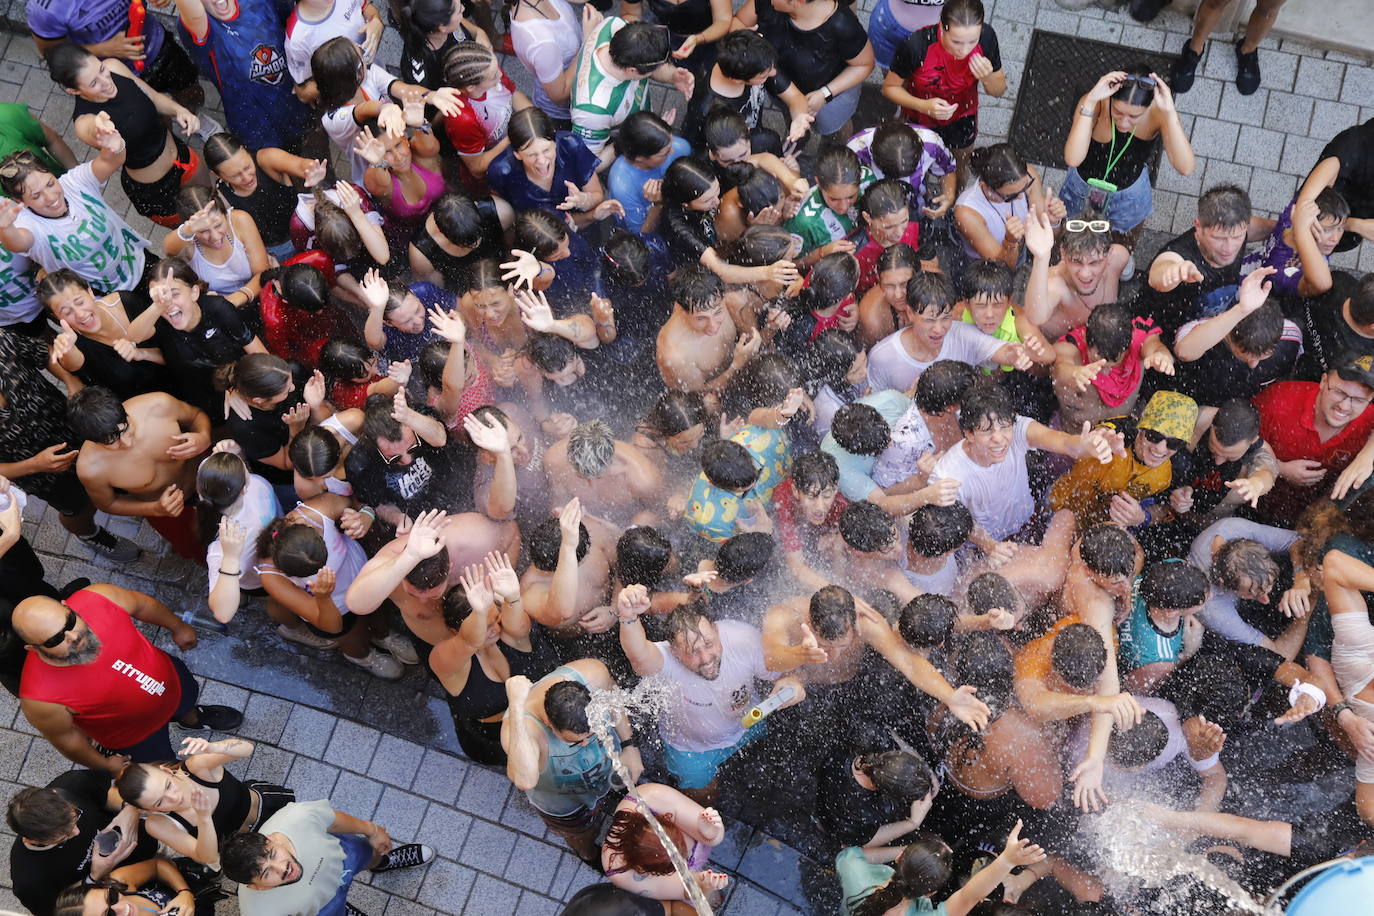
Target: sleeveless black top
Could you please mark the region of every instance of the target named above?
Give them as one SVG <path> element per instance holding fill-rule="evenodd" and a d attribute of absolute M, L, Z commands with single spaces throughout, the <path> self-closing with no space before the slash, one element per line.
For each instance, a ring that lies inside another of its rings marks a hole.
<path fill-rule="evenodd" d="M 448 698 L 457 737 L 464 752 L 478 762 L 493 765 L 504 763 L 507 757 L 500 744 L 500 722 L 485 722 L 479 721 L 503 711 L 508 707 L 504 682 L 489 679 L 474 655 L 467 681 L 459 695 Z M 509 664 L 511 676 L 524 675 L 535 682 L 558 666 L 558 660 L 552 648 L 536 625 L 530 632 L 532 650 L 526 654 L 500 641 L 496 645 Z"/>
<path fill-rule="evenodd" d="M 494 206 L 489 199 L 476 202 L 482 225 L 482 239 L 478 247 L 466 255 L 456 256 L 445 252 L 428 232 L 427 221 L 417 228 L 411 242 L 429 261 L 442 278 L 444 288 L 460 296 L 469 289 L 469 272 L 476 263 L 487 258 L 504 259 L 503 234 Z"/>
<path fill-rule="evenodd" d="M 1078 167 L 1079 175 L 1086 180 L 1090 178 L 1102 179 L 1112 183 L 1122 190 L 1132 185 L 1147 166 L 1160 142 L 1160 134 L 1148 141 L 1135 138 L 1128 132 L 1118 131 L 1113 122 L 1112 127 L 1116 152 L 1112 152 L 1112 140 L 1105 143 L 1090 139 L 1088 151 L 1083 161 Z M 1119 156 L 1108 174 L 1108 166 L 1112 159 Z"/>
<path fill-rule="evenodd" d="M 252 797 L 250 788 L 226 769 L 218 783 L 208 781 L 183 768 L 182 772 L 198 785 L 219 790 L 219 800 L 211 817 L 221 846 L 227 837 L 236 832 L 244 825 L 250 812 Z M 199 835 L 196 826 L 176 812 L 163 812 L 176 821 L 193 837 Z"/>
<path fill-rule="evenodd" d="M 289 223 L 298 201 L 298 193 L 295 188 L 275 181 L 261 169 L 257 168 L 257 185 L 254 191 L 246 197 L 240 196 L 225 182 L 221 180 L 216 183 L 217 189 L 233 207 L 247 212 L 254 219 L 265 247 L 272 247 L 290 240 Z"/>
<path fill-rule="evenodd" d="M 117 74 L 110 74 L 116 88 L 116 95 L 106 102 L 95 102 L 80 98 L 76 99 L 73 110 L 73 120 L 87 114 L 108 113 L 125 142 L 127 153 L 124 169 L 133 170 L 149 167 L 160 157 L 165 147 L 168 131 L 152 100 L 130 79 Z"/>
<path fill-rule="evenodd" d="M 667 27 L 672 34 L 683 37 L 705 31 L 713 22 L 711 6 L 709 0 L 684 0 L 680 3 L 672 3 L 667 0 L 647 0 L 653 22 Z"/>

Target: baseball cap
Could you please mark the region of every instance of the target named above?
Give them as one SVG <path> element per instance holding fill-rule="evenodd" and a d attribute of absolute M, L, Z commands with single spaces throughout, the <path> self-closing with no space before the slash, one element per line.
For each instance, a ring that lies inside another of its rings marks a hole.
<path fill-rule="evenodd" d="M 1358 383 L 1374 390 L 1374 356 L 1360 353 L 1354 350 L 1345 350 L 1331 366 L 1339 377 L 1346 381 Z"/>
<path fill-rule="evenodd" d="M 1137 425 L 1139 429 L 1150 429 L 1170 438 L 1181 440 L 1185 442 L 1191 441 L 1193 431 L 1199 411 L 1196 402 L 1191 398 L 1177 392 L 1169 391 L 1158 391 L 1151 397 L 1144 410 Z"/>

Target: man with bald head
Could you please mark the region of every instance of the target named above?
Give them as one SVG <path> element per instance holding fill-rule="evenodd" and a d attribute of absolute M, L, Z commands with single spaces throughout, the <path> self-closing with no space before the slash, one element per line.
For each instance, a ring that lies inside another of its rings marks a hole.
<path fill-rule="evenodd" d="M 40 595 L 26 599 L 13 611 L 12 626 L 28 651 L 20 683 L 20 706 L 26 718 L 67 758 L 88 768 L 116 773 L 127 763 L 175 760 L 167 729 L 173 719 L 184 729 L 230 731 L 242 723 L 242 715 L 228 707 L 196 705 L 200 688 L 184 663 L 152 645 L 135 626 L 132 618 L 169 629 L 177 646 L 185 651 L 197 645 L 196 632 L 156 599 L 141 593 L 103 584 L 79 590 L 61 602 Z"/>

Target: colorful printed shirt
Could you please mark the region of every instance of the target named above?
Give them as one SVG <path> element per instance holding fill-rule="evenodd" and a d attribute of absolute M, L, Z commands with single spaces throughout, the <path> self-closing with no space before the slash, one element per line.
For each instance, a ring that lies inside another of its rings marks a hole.
<path fill-rule="evenodd" d="M 838 214 L 826 204 L 819 186 L 813 188 L 804 200 L 796 214 L 786 222 L 785 227 L 803 240 L 803 254 L 829 243 L 855 235 L 859 226 L 857 205 L 844 214 Z M 866 167 L 861 170 L 859 188 L 861 193 L 876 179 L 873 171 Z"/>

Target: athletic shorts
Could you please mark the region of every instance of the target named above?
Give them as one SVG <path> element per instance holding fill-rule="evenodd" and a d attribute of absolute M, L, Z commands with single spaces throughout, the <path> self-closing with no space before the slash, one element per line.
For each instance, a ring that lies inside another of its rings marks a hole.
<path fill-rule="evenodd" d="M 976 115 L 970 115 L 944 125 L 930 126 L 929 129 L 936 133 L 951 151 L 971 148 L 974 144 L 978 135 Z"/>
<path fill-rule="evenodd" d="M 199 155 L 183 141 L 175 138 L 176 156 L 172 165 L 162 177 L 151 183 L 144 183 L 133 180 L 126 171 L 121 171 L 121 185 L 137 212 L 164 228 L 173 228 L 182 222 L 176 206 L 176 197 L 180 187 L 193 177 L 199 165 Z"/>
<path fill-rule="evenodd" d="M 720 766 L 730 757 L 743 747 L 763 737 L 766 732 L 766 721 L 745 730 L 738 741 L 726 747 L 697 752 L 681 750 L 664 741 L 665 764 L 676 780 L 678 789 L 700 789 L 712 782 Z"/>

